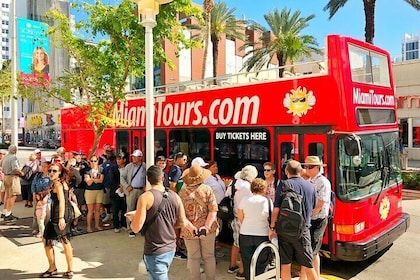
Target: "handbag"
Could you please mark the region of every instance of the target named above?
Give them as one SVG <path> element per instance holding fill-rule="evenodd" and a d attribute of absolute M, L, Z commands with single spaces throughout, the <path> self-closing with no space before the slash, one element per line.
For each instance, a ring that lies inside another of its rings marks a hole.
<path fill-rule="evenodd" d="M 234 185 L 236 181 L 235 179 L 231 184 L 230 186 L 232 191 L 230 196 L 227 196 L 222 199 L 218 206 L 218 210 L 217 217 L 223 221 L 231 222 L 234 218 L 234 201 L 235 189 Z"/>

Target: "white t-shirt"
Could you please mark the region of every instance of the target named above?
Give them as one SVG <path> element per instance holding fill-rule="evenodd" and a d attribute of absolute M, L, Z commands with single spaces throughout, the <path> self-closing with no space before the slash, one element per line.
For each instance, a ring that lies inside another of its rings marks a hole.
<path fill-rule="evenodd" d="M 240 234 L 246 235 L 261 236 L 268 236 L 269 226 L 268 218 L 269 216 L 269 203 L 271 204 L 270 206 L 272 210 L 273 208 L 272 202 L 268 200 L 265 196 L 255 194 L 247 198 L 242 200 L 239 206 L 239 209 L 242 209 L 244 213 L 244 219 L 241 225 L 240 230 Z"/>

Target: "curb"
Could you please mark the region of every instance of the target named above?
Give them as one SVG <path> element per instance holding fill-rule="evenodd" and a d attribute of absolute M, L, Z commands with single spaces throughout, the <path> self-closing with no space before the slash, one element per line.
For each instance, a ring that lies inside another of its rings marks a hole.
<path fill-rule="evenodd" d="M 403 199 L 420 199 L 420 191 L 417 190 L 403 189 L 402 192 Z"/>

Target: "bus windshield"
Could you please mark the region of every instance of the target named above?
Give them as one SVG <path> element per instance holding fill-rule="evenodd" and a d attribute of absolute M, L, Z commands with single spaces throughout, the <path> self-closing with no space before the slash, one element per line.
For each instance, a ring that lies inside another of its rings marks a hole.
<path fill-rule="evenodd" d="M 360 135 L 361 143 L 361 156 L 348 155 L 346 152 L 344 137 L 338 138 L 338 167 L 339 173 L 337 174 L 338 190 L 337 195 L 344 201 L 349 200 L 354 201 L 376 194 L 382 190 L 388 188 L 401 180 L 399 162 L 398 132 L 388 132 L 386 133 L 379 133 Z"/>

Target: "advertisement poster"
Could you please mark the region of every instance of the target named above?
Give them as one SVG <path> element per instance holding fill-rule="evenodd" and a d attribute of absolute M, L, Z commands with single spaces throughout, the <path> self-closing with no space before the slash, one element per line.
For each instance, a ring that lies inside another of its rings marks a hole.
<path fill-rule="evenodd" d="M 44 23 L 36 21 L 24 19 L 18 19 L 17 21 L 18 51 L 20 74 L 23 84 L 31 84 L 35 85 L 40 84 L 45 84 L 49 82 L 49 54 L 50 56 L 49 40 L 46 34 L 48 29 L 48 25 Z"/>

